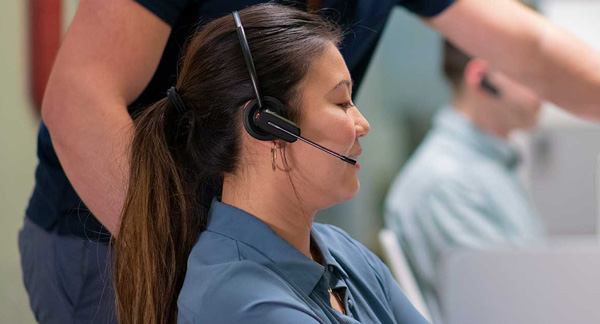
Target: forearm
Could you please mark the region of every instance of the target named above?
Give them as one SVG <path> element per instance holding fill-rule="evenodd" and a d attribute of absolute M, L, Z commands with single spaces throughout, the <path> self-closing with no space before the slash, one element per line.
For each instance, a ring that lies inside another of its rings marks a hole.
<path fill-rule="evenodd" d="M 75 86 L 68 89 L 61 89 L 60 85 L 49 85 L 43 104 L 43 118 L 50 132 L 55 150 L 69 180 L 82 200 L 94 215 L 113 235 L 117 234 L 120 214 L 126 196 L 128 176 L 128 151 L 132 136 L 132 121 L 126 110 L 125 103 L 111 102 L 105 99 L 94 98 L 91 92 L 84 91 L 84 87 Z"/>
<path fill-rule="evenodd" d="M 494 67 L 537 92 L 540 96 L 578 115 L 600 120 L 600 55 L 584 43 L 560 28 L 554 25 L 538 14 L 511 0 L 460 0 L 439 16 L 427 21 L 444 36 L 473 56 L 485 59 Z"/>
<path fill-rule="evenodd" d="M 594 119 L 600 122 L 600 55 L 588 45 L 578 40 L 569 33 L 554 26 L 547 26 L 540 41 L 539 51 L 541 60 L 540 66 L 543 83 L 542 94 L 555 104 L 580 116 Z"/>

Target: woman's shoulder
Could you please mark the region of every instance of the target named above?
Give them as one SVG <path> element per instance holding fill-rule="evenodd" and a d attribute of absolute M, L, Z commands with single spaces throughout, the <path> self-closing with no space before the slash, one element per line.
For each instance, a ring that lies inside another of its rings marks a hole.
<path fill-rule="evenodd" d="M 263 281 L 252 280 L 251 282 L 255 284 L 272 284 L 278 281 L 274 278 L 271 270 L 261 264 L 245 258 L 240 254 L 239 242 L 225 235 L 209 231 L 204 231 L 193 248 L 188 258 L 187 269 L 184 284 L 180 295 L 194 297 L 207 293 L 214 293 L 213 289 L 217 289 L 221 293 L 228 293 L 227 288 L 232 286 L 236 286 L 240 287 L 248 284 L 243 281 L 250 279 L 259 278 Z M 189 286 L 190 291 L 187 290 Z"/>
<path fill-rule="evenodd" d="M 254 323 L 251 318 L 256 318 L 261 323 L 269 316 L 278 316 L 274 318 L 284 320 L 289 316 L 307 319 L 312 318 L 312 311 L 297 298 L 289 286 L 277 275 L 265 266 L 251 260 L 238 260 L 216 264 L 199 266 L 188 269 L 183 287 L 178 298 L 179 318 L 178 323 Z"/>

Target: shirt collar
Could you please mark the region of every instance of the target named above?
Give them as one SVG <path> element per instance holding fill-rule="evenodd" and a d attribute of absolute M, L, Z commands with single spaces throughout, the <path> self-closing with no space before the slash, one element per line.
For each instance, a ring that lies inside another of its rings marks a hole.
<path fill-rule="evenodd" d="M 348 275 L 342 267 L 333 256 L 331 252 L 325 243 L 322 239 L 319 233 L 315 230 L 314 225 L 311 231 L 311 237 L 313 241 L 319 248 L 323 256 L 323 262 L 327 269 L 329 273 L 337 272 L 345 278 L 348 278 Z"/>
<path fill-rule="evenodd" d="M 303 254 L 285 240 L 277 235 L 266 223 L 254 216 L 242 210 L 227 204 L 220 202 L 218 198 L 214 198 L 211 205 L 207 230 L 224 235 L 249 246 L 267 259 L 259 258 L 253 261 L 260 263 L 269 263 L 274 264 L 288 277 L 308 295 L 312 292 L 324 273 L 330 273 L 336 269 L 343 275 L 348 276 L 333 257 L 320 237 L 313 227 L 311 231 L 311 237 L 322 253 L 325 266 L 318 264 Z M 252 255 L 247 258 L 252 259 Z"/>
<path fill-rule="evenodd" d="M 436 114 L 434 125 L 436 129 L 444 133 L 452 136 L 459 140 L 461 144 L 468 145 L 484 155 L 500 163 L 507 168 L 512 169 L 516 167 L 520 161 L 520 156 L 518 150 L 507 141 L 484 132 L 478 128 L 469 120 L 451 107 L 446 107 Z"/>

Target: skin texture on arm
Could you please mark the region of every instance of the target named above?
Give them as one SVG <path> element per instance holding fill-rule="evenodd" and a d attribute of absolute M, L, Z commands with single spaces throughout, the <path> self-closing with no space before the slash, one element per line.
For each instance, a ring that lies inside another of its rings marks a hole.
<path fill-rule="evenodd" d="M 42 117 L 50 132 L 55 150 L 70 182 L 85 204 L 104 226 L 114 235 L 118 229 L 120 213 L 124 202 L 128 180 L 128 153 L 131 140 L 133 123 L 126 106 L 137 98 L 149 82 L 159 62 L 170 32 L 170 26 L 133 0 L 82 0 L 60 48 L 47 86 L 42 105 Z"/>
<path fill-rule="evenodd" d="M 600 54 L 566 31 L 553 24 L 537 13 L 514 0 L 459 0 L 439 15 L 425 21 L 452 42 L 474 57 L 480 57 L 488 61 L 494 69 L 500 70 L 515 80 L 537 92 L 540 96 L 575 114 L 600 121 Z"/>

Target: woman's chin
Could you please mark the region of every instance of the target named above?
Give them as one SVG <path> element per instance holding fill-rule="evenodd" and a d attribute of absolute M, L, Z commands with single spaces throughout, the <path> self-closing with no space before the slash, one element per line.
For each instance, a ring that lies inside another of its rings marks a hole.
<path fill-rule="evenodd" d="M 352 184 L 345 187 L 346 190 L 342 193 L 341 197 L 341 201 L 338 203 L 344 202 L 350 200 L 355 197 L 359 190 L 360 186 L 360 184 L 358 180 L 356 178 L 356 182 Z"/>
<path fill-rule="evenodd" d="M 322 190 L 323 195 L 319 196 L 318 200 L 320 201 L 319 206 L 319 210 L 330 208 L 336 205 L 350 200 L 355 197 L 359 190 L 360 184 L 358 180 L 354 178 L 354 182 L 341 184 L 334 190 L 329 189 L 328 192 L 326 188 L 323 192 Z M 325 200 L 322 199 L 325 198 Z"/>

